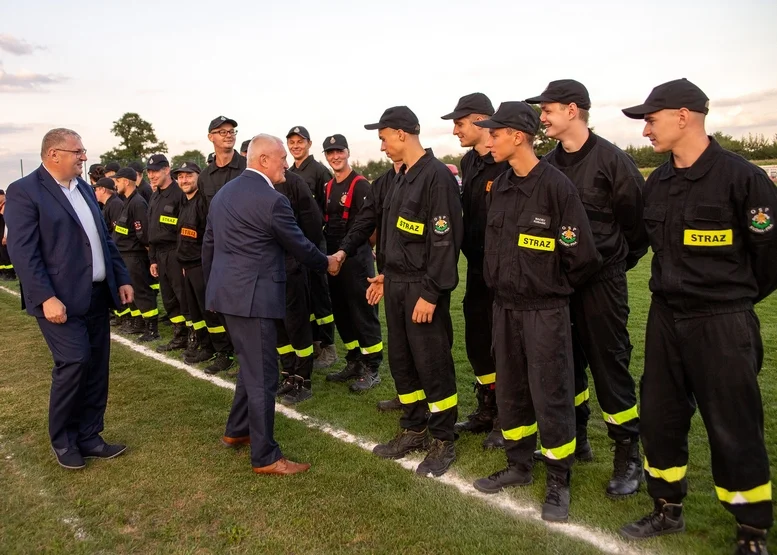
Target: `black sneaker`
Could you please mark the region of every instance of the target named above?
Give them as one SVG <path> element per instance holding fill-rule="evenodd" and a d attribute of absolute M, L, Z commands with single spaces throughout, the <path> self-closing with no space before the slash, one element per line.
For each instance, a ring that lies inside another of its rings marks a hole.
<path fill-rule="evenodd" d="M 311 398 L 312 397 L 311 380 L 304 380 L 298 376 L 293 376 L 294 383 L 293 388 L 280 399 L 280 401 L 283 405 L 288 406 L 294 405 Z"/>
<path fill-rule="evenodd" d="M 339 372 L 331 373 L 326 376 L 326 380 L 336 382 L 343 383 L 353 379 L 358 378 L 363 371 L 363 365 L 361 361 L 347 361 L 346 366 Z"/>
<path fill-rule="evenodd" d="M 767 544 L 766 542 L 767 530 L 755 528 L 749 526 L 737 524 L 737 547 L 734 555 L 768 555 Z"/>
<path fill-rule="evenodd" d="M 151 318 L 145 321 L 145 331 L 138 339 L 139 342 L 147 342 L 154 341 L 160 339 L 160 335 L 158 332 L 158 319 Z"/>
<path fill-rule="evenodd" d="M 403 408 L 401 403 L 398 397 L 388 400 L 382 400 L 377 403 L 377 410 L 381 412 L 401 411 Z"/>
<path fill-rule="evenodd" d="M 427 429 L 418 432 L 406 429 L 402 429 L 397 436 L 388 442 L 383 444 L 379 444 L 374 447 L 373 453 L 378 456 L 387 459 L 399 459 L 414 451 L 426 451 L 431 447 L 432 440 L 428 433 Z"/>
<path fill-rule="evenodd" d="M 233 357 L 226 353 L 221 352 L 217 352 L 214 356 L 210 365 L 207 366 L 204 370 L 205 374 L 213 375 L 231 368 L 234 364 L 234 357 Z"/>
<path fill-rule="evenodd" d="M 128 446 L 121 444 L 113 444 L 103 443 L 103 444 L 90 450 L 81 450 L 81 454 L 85 459 L 88 458 L 111 459 L 119 456 L 125 452 Z"/>
<path fill-rule="evenodd" d="M 643 518 L 620 529 L 620 534 L 629 539 L 644 539 L 672 533 L 683 532 L 685 529 L 684 520 L 682 514 L 682 504 L 671 504 L 662 499 L 656 499 L 654 502 L 654 510 Z"/>
<path fill-rule="evenodd" d="M 482 443 L 483 448 L 484 450 L 495 449 L 504 449 L 505 444 L 498 416 L 493 419 L 493 428 L 486 438 Z"/>
<path fill-rule="evenodd" d="M 491 494 L 501 492 L 505 487 L 523 486 L 530 485 L 533 481 L 532 472 L 524 469 L 520 469 L 515 465 L 508 464 L 507 468 L 496 472 L 485 478 L 481 478 L 475 481 L 473 485 L 479 492 Z"/>
<path fill-rule="evenodd" d="M 643 470 L 640 456 L 638 438 L 634 438 L 624 441 L 617 441 L 614 446 L 613 473 L 606 490 L 606 495 L 611 498 L 616 499 L 636 494 L 638 492 L 643 476 Z"/>
<path fill-rule="evenodd" d="M 76 470 L 85 468 L 86 464 L 84 459 L 78 449 L 71 448 L 58 451 L 52 447 L 54 453 L 58 463 L 61 467 L 70 470 Z"/>
<path fill-rule="evenodd" d="M 294 380 L 288 372 L 281 372 L 281 382 L 278 388 L 276 396 L 281 397 L 291 391 L 294 387 Z"/>
<path fill-rule="evenodd" d="M 350 391 L 360 393 L 368 390 L 381 383 L 381 379 L 377 370 L 365 369 L 363 373 L 349 387 Z"/>
<path fill-rule="evenodd" d="M 434 438 L 432 442 L 431 446 L 427 455 L 417 468 L 416 473 L 423 476 L 430 474 L 436 478 L 446 473 L 452 464 L 456 459 L 455 449 L 453 441 L 444 441 Z"/>
<path fill-rule="evenodd" d="M 557 522 L 567 522 L 569 514 L 570 492 L 568 481 L 549 474 L 547 478 L 546 489 L 546 497 L 542 509 L 541 518 L 546 521 Z"/>
<path fill-rule="evenodd" d="M 200 348 L 201 349 L 197 350 L 193 356 L 184 357 L 184 361 L 188 364 L 194 364 L 211 360 L 214 356 L 213 350 Z"/>

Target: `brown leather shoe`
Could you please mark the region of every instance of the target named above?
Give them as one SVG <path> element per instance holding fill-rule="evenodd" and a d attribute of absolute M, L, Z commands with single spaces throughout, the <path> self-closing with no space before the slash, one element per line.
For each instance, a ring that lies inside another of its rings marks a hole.
<path fill-rule="evenodd" d="M 253 472 L 260 474 L 287 475 L 295 474 L 307 471 L 312 466 L 308 463 L 296 463 L 285 458 L 282 458 L 270 465 L 262 467 L 254 467 Z"/>
<path fill-rule="evenodd" d="M 237 448 L 246 445 L 250 445 L 250 436 L 234 437 L 223 436 L 220 441 L 226 447 L 233 448 Z"/>

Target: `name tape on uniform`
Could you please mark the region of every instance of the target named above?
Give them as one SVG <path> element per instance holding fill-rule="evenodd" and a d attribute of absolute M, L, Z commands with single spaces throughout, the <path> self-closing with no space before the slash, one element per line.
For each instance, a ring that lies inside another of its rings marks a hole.
<path fill-rule="evenodd" d="M 198 235 L 196 230 L 195 230 L 188 228 L 182 227 L 180 233 L 183 236 L 192 238 L 196 239 Z"/>
<path fill-rule="evenodd" d="M 683 245 L 707 247 L 712 247 L 729 246 L 733 244 L 733 230 L 731 229 L 705 231 L 700 230 L 685 229 Z"/>
<path fill-rule="evenodd" d="M 123 227 L 118 225 L 115 225 L 114 230 L 118 233 L 124 235 L 128 235 L 128 228 Z"/>
<path fill-rule="evenodd" d="M 159 221 L 164 224 L 175 225 L 177 225 L 178 221 L 178 218 L 169 216 L 161 215 Z"/>
<path fill-rule="evenodd" d="M 423 235 L 425 225 L 424 223 L 416 222 L 409 221 L 399 216 L 396 226 L 397 228 L 415 235 Z"/>
<path fill-rule="evenodd" d="M 520 247 L 527 248 L 535 250 L 546 251 L 550 252 L 555 250 L 555 239 L 546 237 L 541 237 L 524 234 L 519 234 L 518 245 Z"/>

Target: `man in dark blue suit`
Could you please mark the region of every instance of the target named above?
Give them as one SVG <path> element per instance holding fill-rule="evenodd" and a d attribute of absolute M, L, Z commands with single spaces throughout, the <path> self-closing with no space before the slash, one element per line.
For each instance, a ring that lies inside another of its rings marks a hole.
<path fill-rule="evenodd" d="M 127 446 L 107 444 L 100 436 L 104 425 L 103 419 L 107 403 L 110 342 L 109 310 L 133 301 L 133 293 L 128 272 L 108 232 L 93 191 L 80 177 L 86 156 L 80 136 L 69 129 L 53 129 L 44 136 L 41 149 L 42 165 L 34 172 L 10 185 L 7 192 L 8 250 L 23 287 L 23 306 L 36 318 L 54 359 L 49 410 L 49 431 L 53 450 L 60 465 L 69 469 L 84 468 L 84 458 L 112 458 L 124 452 Z"/>
<path fill-rule="evenodd" d="M 203 271 L 206 282 L 206 308 L 224 315 L 240 366 L 234 399 L 222 443 L 230 447 L 250 444 L 253 471 L 260 474 L 293 474 L 308 470 L 310 464 L 293 462 L 285 459 L 273 437 L 275 401 L 278 384 L 278 372 L 276 346 L 276 324 L 285 317 L 286 301 L 285 251 L 290 253 L 301 263 L 315 271 L 336 271 L 338 264 L 332 257 L 325 256 L 314 244 L 307 240 L 298 226 L 288 199 L 274 189 L 274 185 L 285 181 L 286 151 L 280 139 L 267 135 L 258 135 L 252 139 L 248 149 L 247 168 L 243 174 L 226 184 L 211 201 L 202 253 Z"/>

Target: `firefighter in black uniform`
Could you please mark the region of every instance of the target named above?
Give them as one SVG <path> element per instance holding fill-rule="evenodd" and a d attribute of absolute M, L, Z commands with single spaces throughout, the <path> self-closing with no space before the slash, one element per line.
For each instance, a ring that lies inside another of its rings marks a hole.
<path fill-rule="evenodd" d="M 169 162 L 163 154 L 155 154 L 148 159 L 147 171 L 154 190 L 149 207 L 149 254 L 151 275 L 158 279 L 163 303 L 168 318 L 173 327 L 173 336 L 170 342 L 156 348 L 159 353 L 185 348 L 187 344 L 186 318 L 188 311 L 184 287 L 184 280 L 180 265 L 177 259 L 178 217 L 186 195 L 171 177 Z"/>
<path fill-rule="evenodd" d="M 88 174 L 90 182 L 90 185 L 94 186 L 97 182 L 101 178 L 105 177 L 105 167 L 100 164 L 92 164 L 89 168 Z"/>
<path fill-rule="evenodd" d="M 135 170 L 138 176 L 136 183 L 138 193 L 145 199 L 147 203 L 150 203 L 151 197 L 153 192 L 151 186 L 144 178 L 144 173 L 145 169 L 144 165 L 140 162 L 135 161 L 130 163 L 128 167 L 129 167 Z"/>
<path fill-rule="evenodd" d="M 286 314 L 283 321 L 278 321 L 277 332 L 277 347 L 283 368 L 281 372 L 282 382 L 276 394 L 283 405 L 292 405 L 308 399 L 312 396 L 311 381 L 314 360 L 313 331 L 310 322 L 311 305 L 308 270 L 297 262 L 295 258 L 287 253 L 285 258 L 286 276 Z M 276 190 L 288 198 L 295 216 L 296 221 L 306 238 L 315 244 L 320 244 L 323 236 L 321 215 L 307 184 L 301 177 L 287 171 L 285 182 L 275 185 Z"/>
<path fill-rule="evenodd" d="M 103 177 L 113 177 L 121 168 L 120 164 L 117 162 L 110 162 L 104 166 Z"/>
<path fill-rule="evenodd" d="M 13 281 L 17 279 L 16 274 L 7 249 L 6 242 L 6 232 L 3 211 L 5 203 L 5 192 L 0 188 L 0 279 L 7 281 Z"/>
<path fill-rule="evenodd" d="M 459 138 L 462 147 L 472 147 L 461 160 L 464 237 L 461 250 L 467 259 L 467 279 L 463 305 L 466 351 L 476 379 L 475 387 L 477 407 L 464 421 L 456 424 L 456 432 L 489 433 L 483 444 L 483 448 L 502 448 L 504 443 L 497 415 L 495 387 L 496 372 L 491 352 L 492 337 L 491 333 L 493 296 L 485 284 L 483 276 L 483 253 L 486 222 L 486 200 L 493 182 L 497 176 L 510 168 L 507 162 L 495 163 L 489 150 L 485 146 L 489 138 L 488 131 L 473 124 L 493 115 L 494 109 L 490 99 L 482 93 L 473 93 L 460 98 L 453 112 L 441 117 L 454 123 L 453 134 Z"/>
<path fill-rule="evenodd" d="M 646 328 L 645 367 L 641 383 L 641 436 L 645 457 L 644 468 L 649 493 L 654 500 L 654 512 L 620 530 L 629 538 L 644 538 L 684 530 L 681 504 L 687 492 L 688 432 L 697 404 L 708 433 L 716 493 L 723 506 L 734 515 L 738 526 L 736 553 L 767 553 L 766 534 L 773 521 L 772 492 L 769 463 L 765 444 L 762 400 L 757 379 L 764 357 L 759 321 L 752 307 L 777 289 L 777 231 L 774 218 L 777 211 L 777 190 L 763 170 L 724 149 L 704 131 L 709 99 L 698 87 L 683 78 L 655 87 L 643 105 L 622 110 L 628 117 L 647 121 L 642 135 L 648 137 L 657 153 L 671 153 L 670 160 L 650 174 L 644 189 L 644 215 L 653 255 L 650 284 L 652 299 Z"/>
<path fill-rule="evenodd" d="M 626 271 L 634 267 L 647 250 L 648 241 L 643 219 L 642 190 L 644 180 L 632 159 L 616 146 L 588 130 L 588 119 L 591 102 L 584 84 L 569 79 L 551 82 L 541 95 L 527 100 L 529 104 L 540 104 L 542 111 L 540 117 L 548 136 L 559 141 L 558 146 L 545 157 L 549 163 L 564 173 L 576 186 L 587 213 L 597 248 L 603 260 L 602 269 L 572 296 L 570 308 L 575 346 L 576 459 L 586 461 L 594 458 L 587 437 L 587 424 L 590 413 L 586 365 L 590 366 L 599 404 L 611 438 L 615 443 L 612 475 L 606 489 L 607 497 L 616 498 L 636 494 L 642 479 L 642 467 L 639 449 L 639 423 L 635 385 L 629 369 L 632 348 L 627 327 L 629 311 Z"/>
<path fill-rule="evenodd" d="M 458 406 L 454 366 L 452 356 L 453 332 L 450 314 L 450 294 L 458 282 L 457 262 L 463 235 L 463 227 L 457 181 L 445 165 L 435 158 L 431 150 L 425 150 L 419 141 L 420 126 L 416 116 L 406 105 L 387 109 L 378 122 L 364 127 L 378 130 L 382 149 L 390 158 L 403 160 L 403 166 L 384 201 L 380 231 L 380 250 L 383 261 L 384 283 L 375 282 L 367 292 L 373 305 L 385 290 L 390 369 L 404 410 L 400 420 L 401 432 L 391 441 L 376 446 L 372 452 L 384 458 L 396 459 L 416 450 L 428 450 L 426 457 L 416 470 L 418 474 L 440 476 L 446 472 L 455 459 L 454 432 Z"/>
<path fill-rule="evenodd" d="M 240 149 L 240 155 L 244 157 L 245 158 L 247 158 L 247 153 L 249 145 L 250 145 L 251 139 L 249 139 L 242 142 Z"/>
<path fill-rule="evenodd" d="M 314 364 L 314 368 L 326 368 L 337 362 L 338 357 L 334 344 L 334 318 L 328 280 L 326 275 L 312 272 L 309 274 L 313 315 L 311 319 L 313 329 L 314 347 L 316 351 Z M 323 218 L 326 208 L 325 188 L 332 176 L 328 169 L 310 154 L 312 143 L 308 130 L 302 126 L 294 126 L 286 135 L 288 149 L 294 159 L 294 163 L 288 171 L 302 177 L 308 185 Z M 326 244 L 322 238 L 322 243 L 317 245 L 322 251 L 326 251 Z"/>
<path fill-rule="evenodd" d="M 487 200 L 488 210 L 484 260 L 484 278 L 494 294 L 493 335 L 497 399 L 508 464 L 507 468 L 475 482 L 476 489 L 485 493 L 495 493 L 509 486 L 527 485 L 532 482 L 533 453 L 539 431 L 543 453 L 547 459 L 546 497 L 542 510 L 542 519 L 554 521 L 568 520 L 570 470 L 574 460 L 575 443 L 574 378 L 569 302 L 572 291 L 599 269 L 601 260 L 597 252 L 583 206 L 574 185 L 560 172 L 534 154 L 533 145 L 540 121 L 534 109 L 524 102 L 504 102 L 489 120 L 475 122 L 490 131 L 489 148 L 496 162 L 508 161 L 512 168 L 495 179 Z"/>
<path fill-rule="evenodd" d="M 142 334 L 139 340 L 145 342 L 159 339 L 158 326 L 158 310 L 155 290 L 151 288 L 152 278 L 149 271 L 150 265 L 148 254 L 148 207 L 145 201 L 136 191 L 136 172 L 130 168 L 121 168 L 113 177 L 118 193 L 125 198 L 122 210 L 114 226 L 113 239 L 128 269 L 135 294 L 135 300 L 130 306 L 131 319 L 126 322 L 120 331 Z"/>
<path fill-rule="evenodd" d="M 226 183 L 239 176 L 246 168 L 246 158 L 242 157 L 234 148 L 237 132 L 237 121 L 223 116 L 219 116 L 211 121 L 208 127 L 208 139 L 213 143 L 215 152 L 213 159 L 201 173 L 198 179 L 200 193 L 204 195 L 209 205 L 212 198 Z"/>
<path fill-rule="evenodd" d="M 379 369 L 383 356 L 383 346 L 377 306 L 367 304 L 366 293 L 369 278 L 375 278 L 375 265 L 371 246 L 368 239 L 356 246 L 354 255 L 340 262 L 342 267 L 337 275 L 328 277 L 336 326 L 347 350 L 346 365 L 340 372 L 332 373 L 327 376 L 327 381 L 344 382 L 356 379 L 349 389 L 354 392 L 363 392 L 380 383 Z M 325 222 L 325 235 L 328 255 L 341 251 L 341 242 L 355 218 L 360 212 L 368 195 L 370 185 L 366 179 L 352 170 L 349 164 L 349 152 L 347 140 L 343 135 L 338 134 L 325 138 L 323 149 L 334 176 L 326 185 Z"/>
<path fill-rule="evenodd" d="M 123 208 L 124 204 L 117 194 L 115 183 L 113 179 L 103 177 L 92 185 L 97 199 L 103 206 L 102 211 L 103 217 L 109 233 L 113 232 L 117 220 Z"/>
<path fill-rule="evenodd" d="M 190 364 L 208 361 L 212 361 L 203 371 L 208 374 L 214 374 L 228 369 L 234 365 L 234 350 L 225 328 L 217 315 L 205 309 L 205 283 L 202 270 L 201 249 L 207 221 L 208 205 L 204 196 L 198 189 L 198 176 L 201 170 L 195 162 L 187 161 L 175 169 L 172 173 L 185 197 L 178 215 L 176 256 L 182 271 L 185 291 L 191 324 L 187 341 L 188 345 L 183 354 L 184 361 Z"/>

